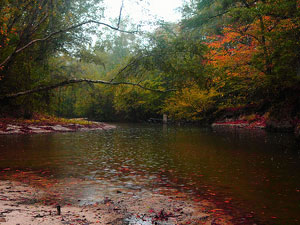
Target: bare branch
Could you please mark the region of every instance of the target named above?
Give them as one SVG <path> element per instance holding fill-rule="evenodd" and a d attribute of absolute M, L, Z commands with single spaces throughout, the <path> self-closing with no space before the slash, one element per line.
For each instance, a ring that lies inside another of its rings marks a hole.
<path fill-rule="evenodd" d="M 122 0 L 122 3 L 120 9 L 118 21 L 117 27 L 119 28 L 120 26 L 121 20 L 122 12 L 124 5 L 124 0 Z"/>
<path fill-rule="evenodd" d="M 100 25 L 102 25 L 110 28 L 111 29 L 121 32 L 130 33 L 136 33 L 136 31 L 129 31 L 121 30 L 117 27 L 115 27 L 105 23 L 92 20 L 89 20 L 72 26 L 65 29 L 60 30 L 52 33 L 47 36 L 46 37 L 41 39 L 37 39 L 33 40 L 26 45 L 21 48 L 20 47 L 17 51 L 16 49 L 16 53 L 18 53 L 22 51 L 27 48 L 33 44 L 37 42 L 44 41 L 45 41 L 56 35 L 61 34 L 59 33 L 64 33 L 82 26 L 86 24 L 93 23 Z"/>
<path fill-rule="evenodd" d="M 203 18 L 201 18 L 201 24 L 204 24 L 211 21 L 212 20 L 218 17 L 221 17 L 225 15 L 231 11 L 227 10 L 218 14 L 207 17 L 207 15 L 205 19 Z"/>
<path fill-rule="evenodd" d="M 43 38 L 33 40 L 28 43 L 24 46 L 18 49 L 17 49 L 4 60 L 0 65 L 0 67 L 4 66 L 12 57 L 13 55 L 18 53 L 26 49 L 37 42 L 47 41 L 48 40 L 54 36 L 58 35 L 59 34 L 64 33 L 82 26 L 87 24 L 91 24 L 92 23 L 105 26 L 110 28 L 111 29 L 121 32 L 133 34 L 138 32 L 136 31 L 130 31 L 122 30 L 117 27 L 115 27 L 106 23 L 101 22 L 93 20 L 89 20 L 69 27 L 61 30 L 56 31 Z"/>
<path fill-rule="evenodd" d="M 12 57 L 14 53 L 10 55 L 0 64 L 0 68 L 4 66 Z"/>
<path fill-rule="evenodd" d="M 39 27 L 48 17 L 48 12 L 46 12 L 45 16 L 37 23 L 33 29 L 34 30 L 30 33 L 32 34 L 36 32 Z"/>
<path fill-rule="evenodd" d="M 131 62 L 125 66 L 118 72 L 116 76 L 115 76 L 109 81 L 112 82 L 117 78 L 118 78 L 118 76 L 124 72 L 124 71 L 137 63 L 138 63 L 138 62 L 140 59 L 146 57 L 144 56 L 140 56 L 136 58 Z"/>
<path fill-rule="evenodd" d="M 115 82 L 99 80 L 81 79 L 71 79 L 62 82 L 47 86 L 42 86 L 29 90 L 19 92 L 2 96 L 0 96 L 0 100 L 8 99 L 31 94 L 44 91 L 48 91 L 56 88 L 72 84 L 80 83 L 84 83 L 84 82 L 88 83 L 92 83 L 108 85 L 128 85 L 135 86 L 141 88 L 145 90 L 162 93 L 173 92 L 171 91 L 176 91 L 176 89 L 168 89 L 166 90 L 154 89 L 143 86 L 139 83 L 125 82 L 127 81 L 121 82 Z"/>

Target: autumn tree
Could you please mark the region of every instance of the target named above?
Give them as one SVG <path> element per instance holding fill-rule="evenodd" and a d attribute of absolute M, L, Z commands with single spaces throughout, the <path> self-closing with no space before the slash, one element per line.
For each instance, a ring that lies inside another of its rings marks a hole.
<path fill-rule="evenodd" d="M 215 68 L 215 74 L 214 83 L 221 87 L 222 92 L 225 93 L 224 100 L 228 99 L 233 105 L 237 104 L 250 103 L 254 101 L 262 100 L 263 102 L 275 100 L 274 95 L 280 98 L 287 89 L 293 90 L 297 93 L 297 83 L 299 83 L 299 41 L 299 1 L 293 0 L 282 1 L 272 0 L 241 0 L 237 1 L 225 0 L 215 0 L 213 1 L 192 1 L 194 4 L 187 4 L 184 9 L 185 15 L 183 22 L 184 29 L 188 32 L 196 32 L 202 36 L 206 41 L 210 51 L 208 51 L 208 64 Z"/>
<path fill-rule="evenodd" d="M 163 111 L 173 115 L 177 119 L 184 119 L 195 120 L 213 115 L 211 112 L 230 107 L 236 107 L 248 105 L 256 105 L 260 107 L 272 107 L 285 101 L 292 105 L 297 105 L 299 92 L 299 32 L 299 1 L 293 0 L 284 1 L 270 0 L 240 0 L 236 1 L 230 0 L 198 0 L 194 1 L 186 1 L 183 11 L 184 18 L 178 27 L 176 35 L 162 35 L 160 39 L 156 39 L 150 51 L 144 54 L 144 69 L 151 71 L 157 70 L 162 81 L 169 81 L 177 90 L 176 94 L 167 98 Z"/>

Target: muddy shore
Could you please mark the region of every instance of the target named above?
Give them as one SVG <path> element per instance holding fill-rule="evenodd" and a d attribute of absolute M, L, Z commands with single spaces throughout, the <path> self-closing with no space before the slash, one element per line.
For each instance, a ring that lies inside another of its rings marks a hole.
<path fill-rule="evenodd" d="M 57 224 L 111 224 L 115 225 L 122 224 L 139 224 L 143 225 L 158 224 L 164 225 L 179 224 L 204 224 L 208 225 L 213 224 L 231 224 L 231 217 L 224 214 L 210 202 L 204 200 L 200 202 L 195 202 L 187 200 L 185 196 L 175 197 L 151 193 L 145 193 L 142 198 L 136 198 L 133 193 L 131 194 L 120 192 L 114 196 L 106 197 L 100 202 L 90 205 L 68 204 L 60 204 L 61 210 L 60 216 L 58 214 L 57 205 L 49 205 L 41 202 L 46 190 L 37 188 L 21 182 L 14 181 L 2 180 L 0 183 L 0 225 L 19 225 Z"/>

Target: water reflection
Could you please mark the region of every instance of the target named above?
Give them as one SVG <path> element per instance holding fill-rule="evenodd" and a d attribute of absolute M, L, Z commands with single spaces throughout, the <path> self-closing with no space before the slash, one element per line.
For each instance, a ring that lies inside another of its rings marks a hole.
<path fill-rule="evenodd" d="M 300 169 L 299 146 L 290 135 L 264 133 L 263 129 L 253 131 L 245 130 L 211 130 L 192 127 L 177 128 L 179 127 L 133 125 L 120 125 L 117 129 L 108 131 L 30 135 L 16 136 L 0 136 L 0 169 L 8 168 L 12 170 L 49 171 L 52 178 L 60 180 L 63 187 L 70 193 L 69 197 L 74 197 L 89 201 L 114 193 L 118 190 L 123 190 L 142 195 L 145 189 L 159 191 L 165 188 L 170 190 L 175 189 L 191 194 L 191 198 L 195 198 L 199 195 L 209 198 L 217 198 L 224 203 L 233 204 L 246 210 L 252 217 L 251 210 L 262 223 L 273 224 L 296 224 L 300 219 L 298 213 L 300 209 Z M 83 181 L 78 185 L 77 179 Z"/>

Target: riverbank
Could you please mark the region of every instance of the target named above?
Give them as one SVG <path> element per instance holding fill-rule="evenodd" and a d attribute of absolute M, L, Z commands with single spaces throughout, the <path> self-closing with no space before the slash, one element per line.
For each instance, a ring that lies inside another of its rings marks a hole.
<path fill-rule="evenodd" d="M 218 120 L 216 122 L 212 123 L 212 127 L 214 128 L 223 127 L 240 128 L 253 129 L 266 129 L 267 127 L 267 123 L 265 118 L 257 115 L 255 115 L 253 119 L 250 120 L 243 117 L 238 118 L 234 119 L 230 119 Z"/>
<path fill-rule="evenodd" d="M 42 133 L 65 132 L 86 131 L 95 130 L 105 130 L 114 129 L 115 126 L 100 122 L 88 121 L 84 119 L 67 119 L 48 116 L 43 116 L 39 115 L 29 120 L 24 119 L 8 118 L 0 118 L 0 135 L 23 134 L 35 134 Z"/>
<path fill-rule="evenodd" d="M 4 180 L 0 182 L 0 225 L 23 224 L 21 225 L 56 224 L 112 224 L 116 225 L 120 224 L 140 224 L 144 225 L 157 224 L 165 225 L 178 224 L 207 224 L 232 225 L 230 216 L 223 214 L 221 209 L 216 209 L 212 203 L 204 200 L 200 202 L 193 202 L 185 199 L 185 196 L 181 196 L 173 197 L 165 195 L 149 193 L 145 193 L 142 198 L 135 198 L 133 194 L 126 194 L 120 191 L 113 198 L 112 196 L 104 198 L 101 202 L 90 205 L 83 205 L 61 204 L 61 213 L 58 215 L 57 205 L 52 205 L 42 204 L 41 200 L 46 193 L 45 190 L 37 188 L 21 182 Z"/>
<path fill-rule="evenodd" d="M 279 132 L 294 133 L 297 139 L 300 139 L 300 120 L 297 118 L 287 118 L 277 119 L 271 118 L 267 112 L 263 115 L 255 114 L 255 113 L 248 115 L 238 114 L 234 116 L 229 114 L 231 116 L 224 114 L 223 116 L 211 124 L 212 128 L 232 128 L 255 129 L 264 129 L 268 131 L 275 132 Z"/>

